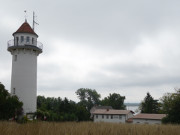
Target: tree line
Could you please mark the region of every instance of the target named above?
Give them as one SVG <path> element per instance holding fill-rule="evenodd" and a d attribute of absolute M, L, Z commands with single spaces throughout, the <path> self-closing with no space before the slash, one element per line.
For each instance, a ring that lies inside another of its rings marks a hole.
<path fill-rule="evenodd" d="M 122 110 L 126 109 L 126 107 L 124 103 L 125 97 L 117 93 L 111 93 L 106 97 L 101 100 L 101 96 L 96 90 L 87 88 L 80 88 L 75 92 L 78 98 L 79 98 L 79 102 L 75 102 L 66 98 L 63 99 L 59 97 L 57 98 L 51 97 L 37 96 L 37 111 L 34 116 L 39 120 L 54 121 L 89 121 L 90 119 L 90 109 L 94 106 L 112 106 L 113 109 L 122 109 Z M 167 93 L 159 100 L 154 99 L 148 91 L 147 94 L 140 104 L 139 108 L 142 114 L 143 113 L 164 113 L 168 115 L 163 119 L 164 124 L 165 123 L 180 123 L 180 89 L 178 89 L 173 93 Z M 0 120 L 9 120 L 10 118 L 14 118 L 16 119 L 18 115 L 22 115 L 22 107 L 23 103 L 19 101 L 19 99 L 15 96 L 10 95 L 6 89 L 5 89 L 4 85 L 0 83 Z"/>
<path fill-rule="evenodd" d="M 86 88 L 81 88 L 76 91 L 76 93 L 80 101 L 77 103 L 73 101 L 66 98 L 62 99 L 59 96 L 58 98 L 50 97 L 45 98 L 44 96 L 38 96 L 37 99 L 37 119 L 53 121 L 86 121 L 90 120 L 90 110 L 93 106 L 98 105 L 107 106 L 111 106 L 115 109 L 125 109 L 125 107 L 124 103 L 125 97 L 118 94 L 117 93 L 109 94 L 109 96 L 104 98 L 103 100 L 100 100 L 100 94 L 98 94 L 96 90 L 94 90 Z"/>

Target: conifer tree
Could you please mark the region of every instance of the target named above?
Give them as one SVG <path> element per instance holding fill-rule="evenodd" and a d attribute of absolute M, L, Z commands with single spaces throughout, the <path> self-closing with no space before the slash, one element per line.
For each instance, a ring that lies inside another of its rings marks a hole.
<path fill-rule="evenodd" d="M 140 107 L 141 113 L 159 113 L 159 105 L 158 100 L 154 100 L 154 99 L 150 94 L 148 91 L 147 94 L 143 101 L 141 102 Z"/>

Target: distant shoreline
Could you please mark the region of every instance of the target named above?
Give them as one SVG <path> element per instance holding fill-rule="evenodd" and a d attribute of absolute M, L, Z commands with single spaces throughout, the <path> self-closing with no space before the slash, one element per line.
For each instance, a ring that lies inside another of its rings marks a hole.
<path fill-rule="evenodd" d="M 139 103 L 123 103 L 127 106 L 139 106 L 141 104 Z"/>

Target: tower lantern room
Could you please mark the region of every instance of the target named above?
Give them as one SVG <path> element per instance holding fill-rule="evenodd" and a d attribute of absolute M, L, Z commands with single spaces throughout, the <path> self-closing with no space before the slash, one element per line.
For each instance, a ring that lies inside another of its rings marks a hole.
<path fill-rule="evenodd" d="M 11 48 L 12 50 L 14 46 L 15 48 L 20 47 L 22 48 L 26 47 L 34 47 L 35 50 L 38 49 L 40 54 L 41 52 L 42 54 L 42 47 L 43 47 L 42 43 L 38 42 L 37 40 L 38 36 L 27 22 L 26 20 L 19 28 L 16 32 L 13 33 L 14 39 L 9 41 L 8 42 L 8 51 L 12 52 L 11 51 Z"/>
<path fill-rule="evenodd" d="M 11 85 L 11 93 L 12 95 L 16 95 L 19 99 L 19 100 L 23 102 L 23 109 L 24 115 L 29 113 L 33 113 L 36 111 L 37 91 L 37 57 L 42 51 L 43 47 L 42 43 L 38 42 L 37 40 L 38 36 L 31 27 L 26 20 L 19 28 L 16 32 L 13 33 L 13 37 L 15 38 L 7 42 L 8 45 L 7 50 L 11 53 L 12 57 L 12 64 Z"/>

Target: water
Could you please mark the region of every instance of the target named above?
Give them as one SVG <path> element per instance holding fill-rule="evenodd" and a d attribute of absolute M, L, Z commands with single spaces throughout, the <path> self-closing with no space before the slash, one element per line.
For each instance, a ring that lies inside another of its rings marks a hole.
<path fill-rule="evenodd" d="M 135 114 L 140 113 L 139 106 L 126 106 L 127 110 L 132 110 Z"/>

